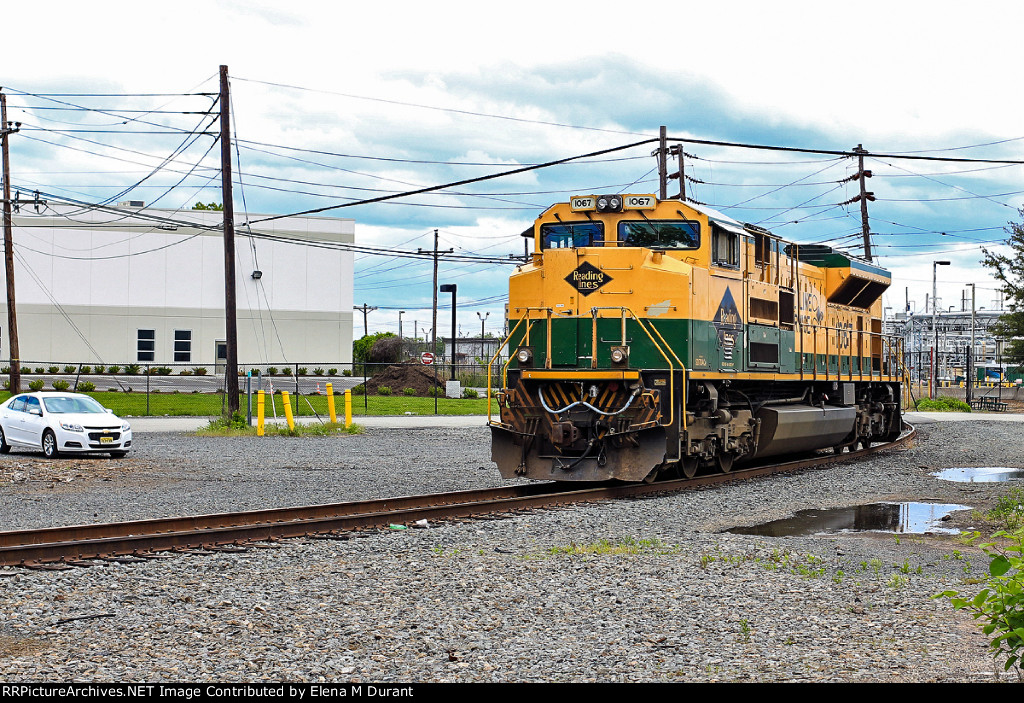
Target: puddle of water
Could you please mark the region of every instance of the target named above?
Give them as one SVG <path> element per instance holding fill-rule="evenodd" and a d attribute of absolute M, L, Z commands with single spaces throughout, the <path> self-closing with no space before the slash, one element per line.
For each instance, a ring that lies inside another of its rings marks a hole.
<path fill-rule="evenodd" d="M 879 503 L 843 508 L 824 510 L 813 509 L 800 511 L 793 517 L 748 527 L 740 527 L 729 530 L 729 533 L 779 537 L 861 532 L 870 531 L 892 533 L 919 533 L 930 532 L 948 534 L 958 534 L 960 530 L 940 526 L 942 518 L 955 511 L 969 509 L 968 505 L 904 502 L 900 503 Z"/>
<path fill-rule="evenodd" d="M 973 468 L 951 468 L 933 473 L 932 476 L 948 481 L 976 483 L 989 482 L 1003 482 L 1016 479 L 1024 479 L 1024 469 L 1004 467 L 977 467 Z"/>

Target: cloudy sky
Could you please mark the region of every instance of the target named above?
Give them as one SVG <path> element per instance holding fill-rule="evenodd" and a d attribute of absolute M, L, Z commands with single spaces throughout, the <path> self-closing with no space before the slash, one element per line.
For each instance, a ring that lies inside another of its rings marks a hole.
<path fill-rule="evenodd" d="M 229 65 L 237 150 L 235 199 L 240 221 L 249 213 L 281 214 L 340 205 L 626 145 L 656 136 L 662 124 L 672 137 L 846 151 L 863 143 L 872 172 L 870 216 L 876 260 L 895 273 L 886 306 L 923 311 L 937 258 L 955 262 L 939 269 L 940 306 L 959 308 L 965 282 L 978 282 L 978 307 L 992 308 L 997 286 L 979 262 L 982 246 L 997 247 L 1024 202 L 1023 167 L 980 160 L 1024 160 L 1024 128 L 1017 45 L 1024 12 L 1019 3 L 811 2 L 653 3 L 418 3 L 222 2 L 52 4 L 6 8 L 1 82 L 8 97 L 9 119 L 23 121 L 22 133 L 10 139 L 13 186 L 75 201 L 141 199 L 158 208 L 187 208 L 197 201 L 219 201 L 219 151 L 208 134 L 210 97 L 196 94 L 216 92 L 218 65 Z M 658 192 L 650 144 L 606 156 L 383 203 L 338 208 L 325 214 L 356 219 L 357 243 L 399 252 L 430 248 L 437 228 L 441 247 L 466 256 L 505 257 L 524 251 L 519 233 L 549 204 L 580 192 Z M 825 242 L 860 252 L 860 205 L 841 205 L 857 193 L 853 158 L 687 144 L 688 194 L 741 221 L 760 224 L 795 242 Z M 430 263 L 391 254 L 357 254 L 354 302 L 380 308 L 369 315 L 370 331 L 398 331 L 398 309 L 406 310 L 404 332 L 430 325 Z M 479 333 L 481 312 L 489 332 L 499 329 L 510 265 L 442 260 L 440 282 L 459 284 L 461 334 Z M 974 160 L 962 162 L 899 159 L 898 154 Z"/>

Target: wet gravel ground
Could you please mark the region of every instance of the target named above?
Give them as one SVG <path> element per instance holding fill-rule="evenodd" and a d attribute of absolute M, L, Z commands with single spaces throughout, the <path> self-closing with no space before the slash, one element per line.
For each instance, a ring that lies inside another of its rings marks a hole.
<path fill-rule="evenodd" d="M 0 569 L 0 670 L 5 681 L 969 681 L 995 680 L 984 638 L 969 616 L 930 596 L 948 588 L 970 590 L 986 572 L 983 555 L 951 536 L 879 534 L 773 538 L 728 534 L 722 530 L 784 517 L 799 509 L 838 507 L 887 500 L 924 500 L 988 508 L 1011 484 L 944 483 L 928 475 L 936 469 L 965 466 L 1024 466 L 1019 448 L 1024 424 L 979 421 L 923 425 L 914 447 L 843 465 L 693 492 L 404 530 L 364 532 L 343 541 L 296 540 L 271 548 L 51 572 Z M 370 430 L 364 435 L 315 438 L 222 439 L 139 433 L 137 452 L 122 460 L 84 459 L 47 461 L 17 451 L 0 460 L 0 517 L 6 529 L 327 502 L 500 484 L 488 457 L 488 432 L 484 429 Z M 957 527 L 986 529 L 978 512 L 955 513 Z"/>

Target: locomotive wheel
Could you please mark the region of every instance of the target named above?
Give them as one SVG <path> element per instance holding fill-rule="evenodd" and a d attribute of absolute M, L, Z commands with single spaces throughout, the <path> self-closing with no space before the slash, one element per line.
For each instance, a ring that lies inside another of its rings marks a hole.
<path fill-rule="evenodd" d="M 692 478 L 696 476 L 701 461 L 695 457 L 684 457 L 681 461 L 680 466 L 682 474 L 687 478 Z"/>
<path fill-rule="evenodd" d="M 723 473 L 729 473 L 731 470 L 735 459 L 735 455 L 731 453 L 718 453 L 715 458 L 719 470 Z"/>

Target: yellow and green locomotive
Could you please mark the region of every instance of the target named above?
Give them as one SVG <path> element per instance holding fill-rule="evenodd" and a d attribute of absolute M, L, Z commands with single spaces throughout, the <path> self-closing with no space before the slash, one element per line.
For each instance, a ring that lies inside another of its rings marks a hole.
<path fill-rule="evenodd" d="M 896 438 L 901 430 L 901 340 L 882 335 L 881 297 L 891 281 L 888 271 L 826 246 L 789 244 L 763 228 L 738 222 L 707 207 L 648 195 L 587 195 L 550 206 L 523 235 L 534 239 L 534 254 L 510 277 L 508 359 L 502 371 L 502 388 L 495 393 L 501 415 L 490 419 L 493 458 L 503 476 L 565 481 L 652 480 L 661 474 L 692 476 L 701 470 L 729 472 L 736 461 L 831 447 L 838 451 Z"/>

